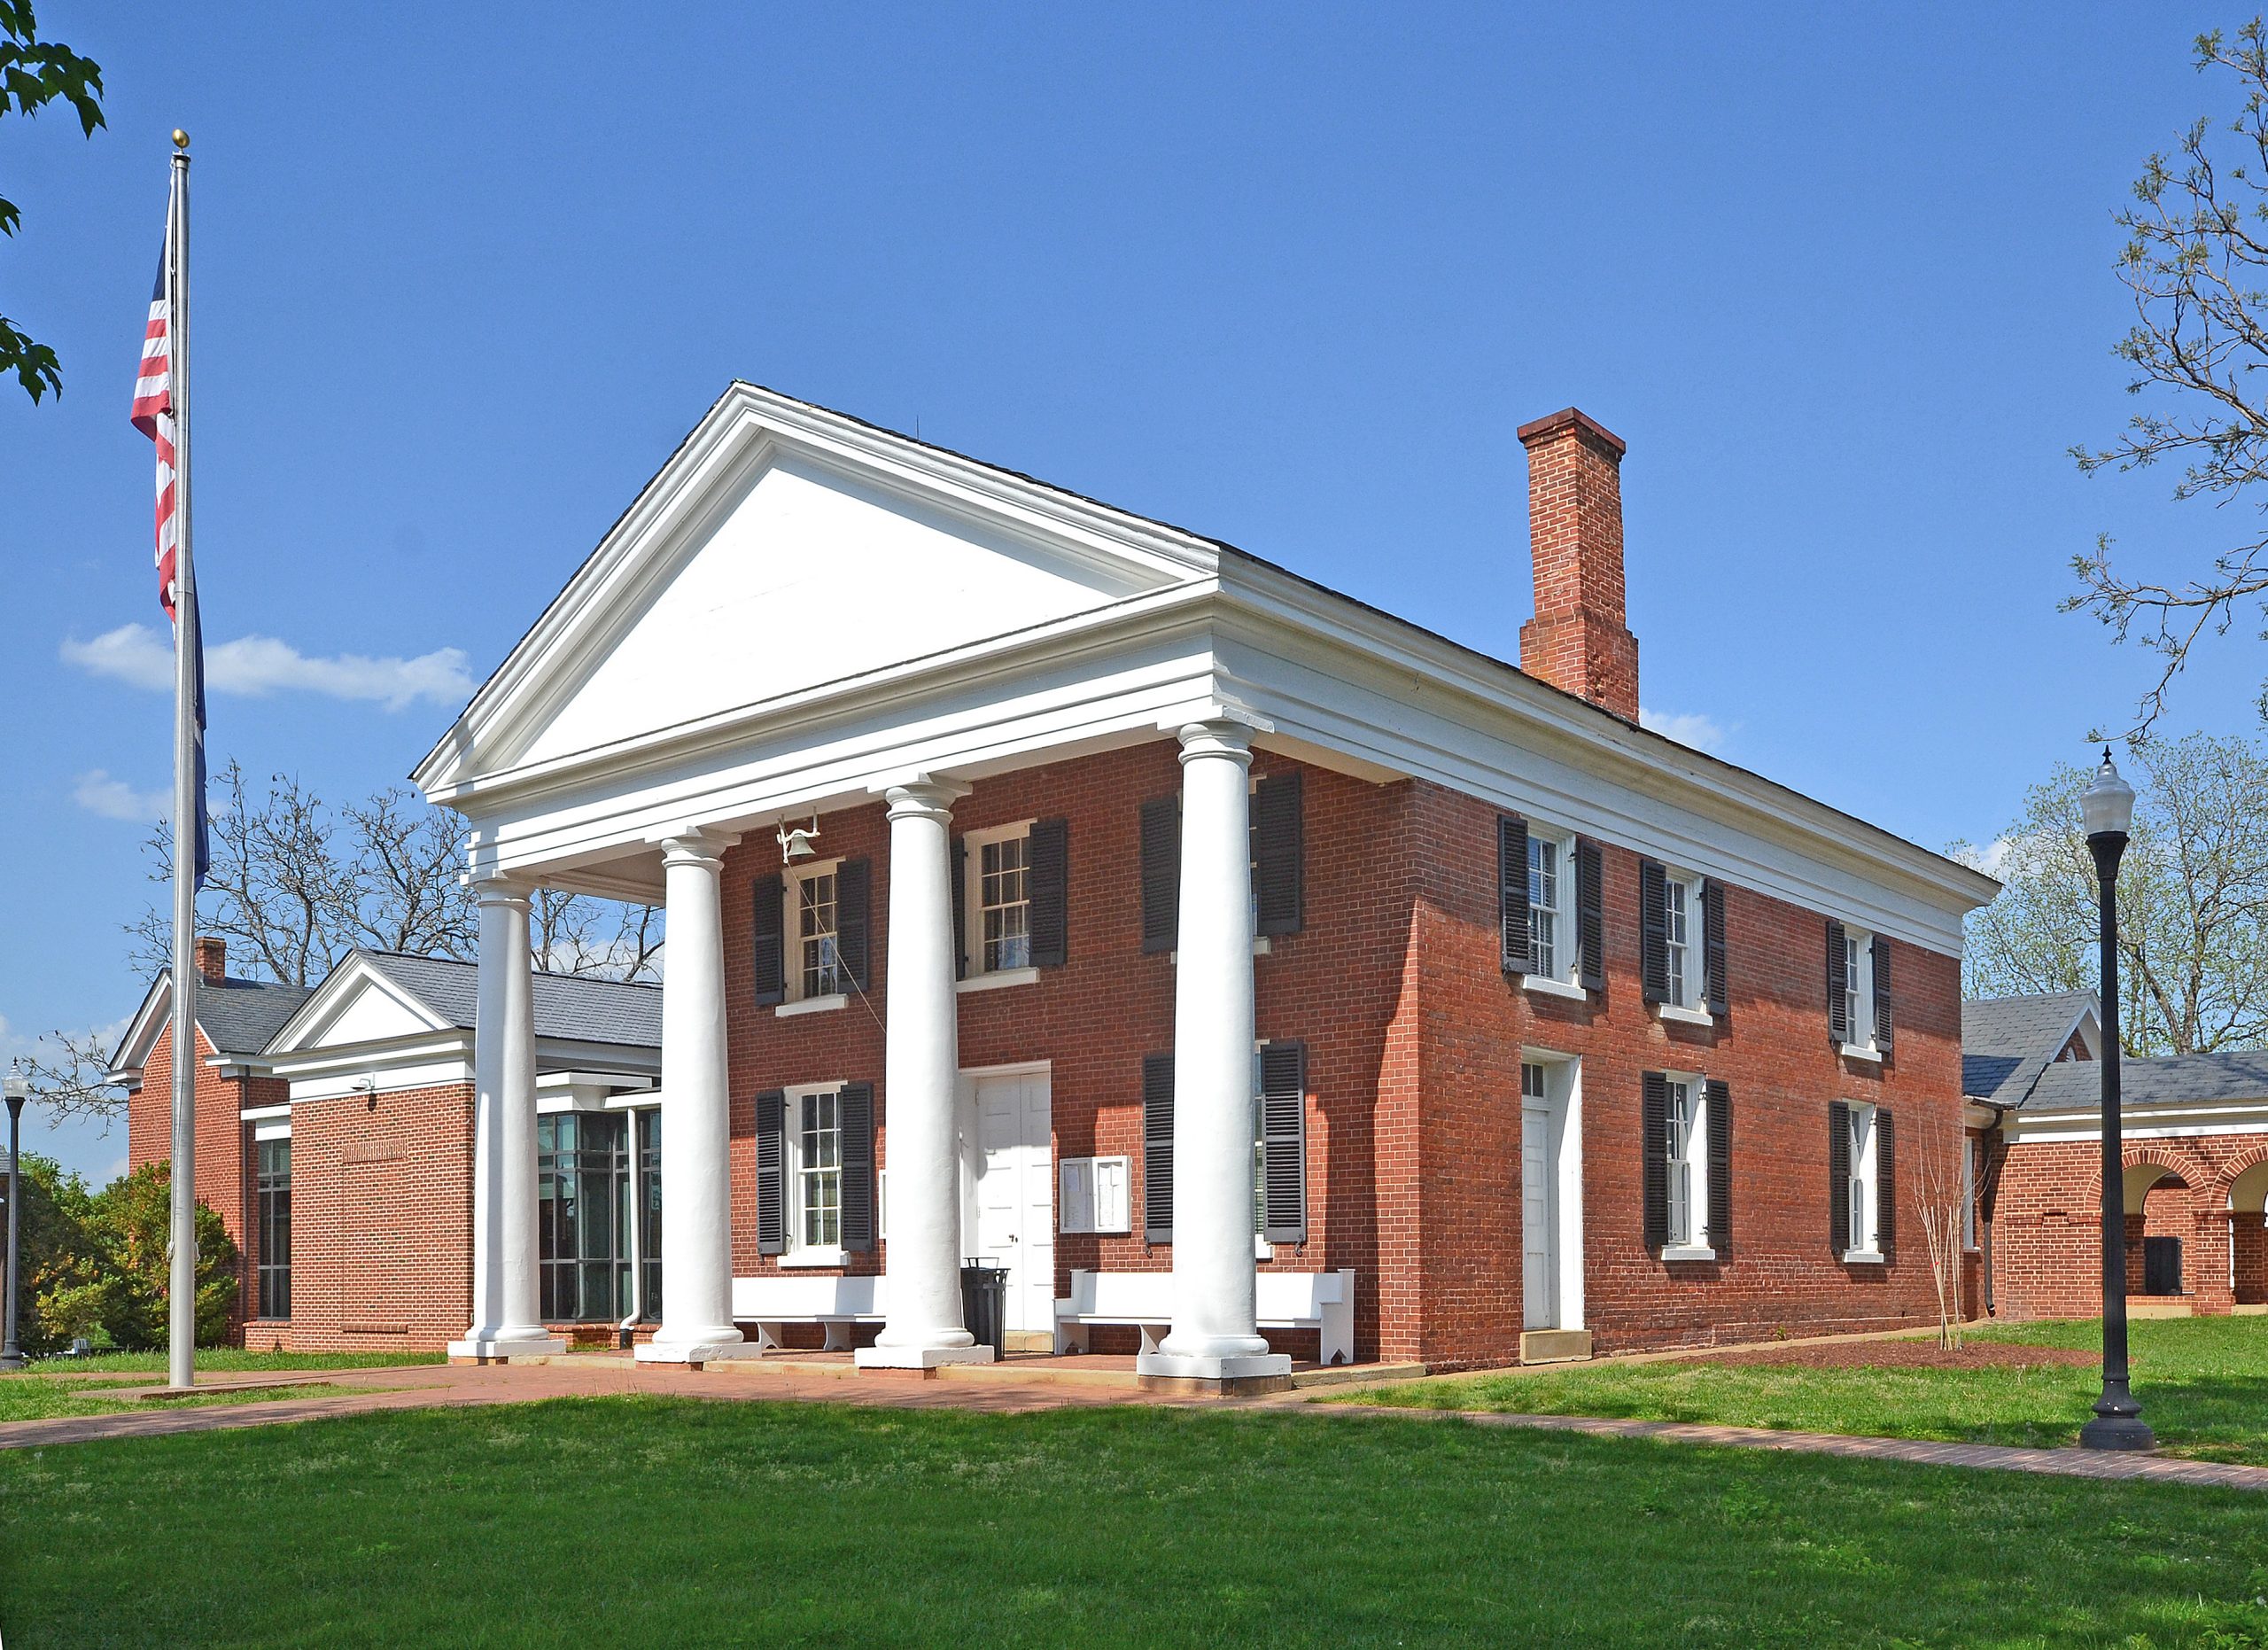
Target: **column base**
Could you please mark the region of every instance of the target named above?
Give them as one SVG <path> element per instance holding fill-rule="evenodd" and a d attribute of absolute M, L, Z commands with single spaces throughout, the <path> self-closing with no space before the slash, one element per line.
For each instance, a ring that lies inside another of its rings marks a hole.
<path fill-rule="evenodd" d="M 1142 1389 L 1217 1396 L 1244 1396 L 1285 1390 L 1292 1387 L 1292 1360 L 1287 1355 L 1274 1353 L 1215 1355 L 1173 1354 L 1161 1351 L 1138 1354 L 1135 1368 Z"/>
<path fill-rule="evenodd" d="M 987 1343 L 944 1347 L 870 1346 L 855 1350 L 853 1364 L 861 1369 L 929 1371 L 948 1365 L 988 1364 L 995 1361 L 994 1350 Z"/>
<path fill-rule="evenodd" d="M 640 1364 L 680 1365 L 698 1368 L 712 1362 L 761 1358 L 767 1350 L 759 1343 L 747 1340 L 669 1341 L 657 1338 L 633 1348 L 633 1361 Z"/>
<path fill-rule="evenodd" d="M 534 1337 L 498 1338 L 491 1336 L 472 1337 L 447 1343 L 446 1352 L 450 1363 L 497 1364 L 565 1354 L 569 1345 L 563 1339 L 545 1335 Z"/>

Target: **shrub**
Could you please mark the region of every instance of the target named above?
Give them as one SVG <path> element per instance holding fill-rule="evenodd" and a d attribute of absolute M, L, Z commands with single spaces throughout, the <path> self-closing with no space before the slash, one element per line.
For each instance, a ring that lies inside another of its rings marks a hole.
<path fill-rule="evenodd" d="M 93 1242 L 86 1223 L 93 1199 L 79 1175 L 65 1173 L 55 1161 L 27 1151 L 22 1159 L 19 1280 L 19 1340 L 24 1350 L 35 1354 L 60 1350 L 76 1335 L 90 1334 L 98 1321 L 90 1294 L 99 1273 Z M 0 1174 L 0 1211 L 4 1211 L 7 1179 Z M 4 1243 L 4 1225 L 0 1225 L 0 1243 Z"/>
<path fill-rule="evenodd" d="M 70 1311 L 90 1316 L 120 1349 L 143 1350 L 164 1345 L 167 1338 L 171 1165 L 161 1162 L 149 1164 L 113 1182 L 89 1201 L 86 1226 L 93 1253 L 95 1274 L 89 1294 L 69 1303 Z M 200 1200 L 195 1210 L 198 1253 L 196 1330 L 199 1345 L 225 1344 L 238 1291 L 238 1251 L 216 1213 Z"/>

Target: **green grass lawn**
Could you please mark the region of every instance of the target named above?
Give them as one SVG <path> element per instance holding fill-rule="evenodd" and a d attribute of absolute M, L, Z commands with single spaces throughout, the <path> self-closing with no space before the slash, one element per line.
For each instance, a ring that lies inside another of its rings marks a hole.
<path fill-rule="evenodd" d="M 0 1452 L 0 1627 L 10 1650 L 50 1646 L 707 1644 L 1077 1646 L 1486 1644 L 2268 1646 L 2268 1499 L 2237 1492 L 2078 1481 L 1324 1415 L 1114 1408 L 1014 1416 L 617 1397 L 500 1408 L 376 1413 L 283 1428 Z"/>
<path fill-rule="evenodd" d="M 2072 1444 L 2100 1389 L 2100 1368 L 2070 1366 L 1949 1370 L 1726 1366 L 1700 1360 L 1489 1374 L 1333 1393 L 1333 1401 L 1732 1424 L 1780 1428 L 2028 1445 Z M 2167 1452 L 2200 1459 L 2268 1465 L 2268 1317 L 2137 1320 L 2131 1335 L 2134 1390 Z M 2099 1348 L 2100 1323 L 2088 1320 L 1994 1327 L 1975 1338 Z"/>
<path fill-rule="evenodd" d="M 66 1380 L 26 1375 L 0 1377 L 0 1422 L 112 1413 L 133 1410 L 268 1401 L 275 1399 L 330 1396 L 368 1389 L 333 1383 L 252 1387 L 133 1399 L 117 1397 L 121 1390 L 149 1389 L 149 1376 Z"/>
<path fill-rule="evenodd" d="M 199 1348 L 194 1357 L 199 1374 L 318 1370 L 439 1364 L 447 1361 L 441 1352 L 384 1351 L 358 1352 L 303 1352 L 257 1350 L 235 1348 Z M 29 1374 L 67 1374 L 88 1373 L 140 1373 L 165 1376 L 168 1367 L 168 1354 L 162 1350 L 134 1352 L 107 1352 L 82 1358 L 55 1358 L 38 1360 L 30 1366 Z"/>

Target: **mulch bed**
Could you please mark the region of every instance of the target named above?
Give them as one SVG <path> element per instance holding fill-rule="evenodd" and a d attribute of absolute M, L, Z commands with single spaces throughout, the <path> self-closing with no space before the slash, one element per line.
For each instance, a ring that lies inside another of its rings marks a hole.
<path fill-rule="evenodd" d="M 2099 1350 L 1969 1340 L 1956 1350 L 1940 1348 L 1934 1340 L 1904 1340 L 1772 1347 L 1716 1354 L 1697 1354 L 1691 1361 L 1726 1365 L 1778 1365 L 1814 1367 L 1961 1368 L 2092 1366 L 2101 1362 Z"/>

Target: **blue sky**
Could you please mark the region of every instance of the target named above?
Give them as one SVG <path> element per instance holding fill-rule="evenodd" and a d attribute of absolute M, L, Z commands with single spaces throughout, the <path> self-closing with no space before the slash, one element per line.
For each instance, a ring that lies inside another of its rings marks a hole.
<path fill-rule="evenodd" d="M 1209 533 L 1507 658 L 1530 607 L 1519 422 L 1573 402 L 1625 437 L 1629 578 L 1645 703 L 1729 758 L 1930 844 L 1992 836 L 2033 780 L 2131 707 L 2148 664 L 2054 605 L 2097 530 L 2164 567 L 2215 542 L 2210 512 L 2167 503 L 2171 476 L 2082 480 L 2064 449 L 2109 437 L 2132 409 L 2109 348 L 2127 323 L 2110 215 L 2144 157 L 2229 94 L 2189 68 L 2190 37 L 2241 17 L 2194 6 L 1918 7 L 1863 19 L 1839 8 L 679 7 L 665 22 L 583 4 L 356 9 L 186 4 L 128 11 L 47 1 L 41 22 L 105 66 L 110 129 L 85 143 L 61 115 L 0 124 L 0 189 L 24 208 L 23 234 L 0 247 L 0 309 L 60 349 L 66 388 L 59 405 L 0 393 L 0 611 L 8 615 L 0 808 L 0 1055 L 47 1027 L 116 1023 L 137 1000 L 120 930 L 148 901 L 136 816 L 167 782 L 167 700 L 91 666 L 85 645 L 130 623 L 159 626 L 149 562 L 150 449 L 126 418 L 175 124 L 195 135 L 198 560 L 209 644 L 260 637 L 213 702 L 213 753 L 345 797 L 398 782 L 727 380 L 742 376 Z M 2175 725 L 2248 729 L 2260 648 L 2240 642 L 2185 682 Z M 123 1160 L 123 1137 L 32 1133 L 96 1176 Z"/>

